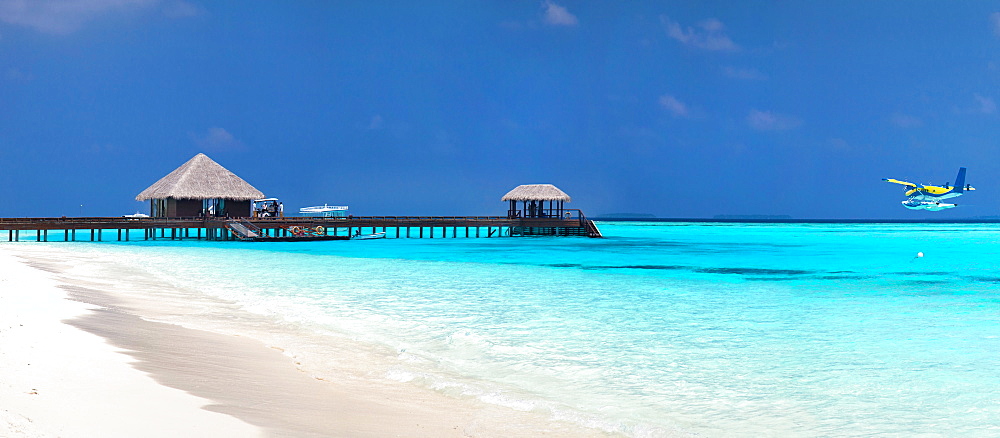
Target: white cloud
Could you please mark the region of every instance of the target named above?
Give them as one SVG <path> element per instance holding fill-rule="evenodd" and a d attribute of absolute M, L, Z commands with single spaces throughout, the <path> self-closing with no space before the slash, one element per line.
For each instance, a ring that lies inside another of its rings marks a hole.
<path fill-rule="evenodd" d="M 579 23 L 577 17 L 571 13 L 564 7 L 556 4 L 551 1 L 547 1 L 543 3 L 545 9 L 544 16 L 544 20 L 547 24 L 557 26 L 575 26 Z"/>
<path fill-rule="evenodd" d="M 204 13 L 203 9 L 184 0 L 162 0 L 0 0 L 0 22 L 31 28 L 43 33 L 63 35 L 72 33 L 83 27 L 86 23 L 99 17 L 111 14 L 147 10 L 157 10 L 153 7 L 163 4 L 162 14 L 175 18 L 196 16 Z"/>
<path fill-rule="evenodd" d="M 991 98 L 979 95 L 980 94 L 974 94 L 974 98 L 978 104 L 977 111 L 984 114 L 992 114 L 996 112 L 996 105 L 995 101 Z"/>
<path fill-rule="evenodd" d="M 163 11 L 164 15 L 171 18 L 183 18 L 200 16 L 206 14 L 206 10 L 202 7 L 183 0 L 174 0 L 164 6 Z"/>
<path fill-rule="evenodd" d="M 679 23 L 672 21 L 668 16 L 661 16 L 661 21 L 666 28 L 668 36 L 686 45 L 701 49 L 713 51 L 734 51 L 739 49 L 739 46 L 734 43 L 725 32 L 725 27 L 723 23 L 716 19 L 709 19 L 699 22 L 695 28 L 690 26 L 683 28 Z"/>
<path fill-rule="evenodd" d="M 919 127 L 923 125 L 923 121 L 917 117 L 905 114 L 897 113 L 890 116 L 890 121 L 893 125 L 897 127 L 906 129 Z"/>
<path fill-rule="evenodd" d="M 993 31 L 996 36 L 1000 36 L 1000 12 L 995 12 L 990 15 L 990 21 Z"/>
<path fill-rule="evenodd" d="M 767 80 L 768 76 L 758 70 L 751 68 L 739 68 L 728 66 L 723 69 L 724 74 L 728 77 L 741 80 Z"/>
<path fill-rule="evenodd" d="M 226 130 L 220 127 L 211 127 L 205 135 L 201 136 L 192 133 L 191 137 L 197 145 L 211 151 L 219 151 L 228 150 L 241 149 L 245 146 Z"/>
<path fill-rule="evenodd" d="M 664 95 L 659 98 L 659 103 L 676 117 L 686 117 L 689 113 L 686 105 L 671 95 Z"/>
<path fill-rule="evenodd" d="M 797 118 L 787 115 L 753 109 L 751 110 L 746 119 L 749 126 L 755 130 L 766 131 L 776 131 L 789 130 L 798 127 L 801 123 Z"/>

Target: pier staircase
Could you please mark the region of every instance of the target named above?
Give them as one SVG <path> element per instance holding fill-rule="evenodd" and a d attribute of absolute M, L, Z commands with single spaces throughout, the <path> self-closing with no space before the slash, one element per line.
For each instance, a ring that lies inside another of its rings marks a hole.
<path fill-rule="evenodd" d="M 595 238 L 604 238 L 600 231 L 597 227 L 593 220 L 585 219 L 585 226 L 586 232 L 588 237 Z"/>
<path fill-rule="evenodd" d="M 261 229 L 250 222 L 244 221 L 233 220 L 226 223 L 226 227 L 240 240 L 254 240 L 257 238 L 261 237 Z"/>

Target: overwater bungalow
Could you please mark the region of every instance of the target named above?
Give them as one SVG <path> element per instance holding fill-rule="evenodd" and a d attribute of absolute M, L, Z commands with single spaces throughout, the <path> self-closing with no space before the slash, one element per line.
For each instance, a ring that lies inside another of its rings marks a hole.
<path fill-rule="evenodd" d="M 251 200 L 264 198 L 264 194 L 245 181 L 204 154 L 200 153 L 144 190 L 135 197 L 137 201 L 150 200 L 150 217 L 251 217 Z"/>
<path fill-rule="evenodd" d="M 508 218 L 562 218 L 565 212 L 564 203 L 572 201 L 570 196 L 552 184 L 530 184 L 517 186 L 502 197 L 501 201 L 509 203 Z M 518 202 L 522 203 L 519 209 Z"/>

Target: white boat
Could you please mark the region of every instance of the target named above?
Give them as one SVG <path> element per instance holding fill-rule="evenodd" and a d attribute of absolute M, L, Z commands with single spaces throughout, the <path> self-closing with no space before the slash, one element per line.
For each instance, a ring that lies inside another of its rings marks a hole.
<path fill-rule="evenodd" d="M 124 218 L 146 218 L 150 217 L 146 214 L 138 212 L 135 212 L 137 213 L 127 215 L 123 215 Z"/>
<path fill-rule="evenodd" d="M 359 234 L 351 237 L 351 240 L 362 240 L 381 239 L 386 238 L 386 232 L 380 232 L 378 233 L 363 235 Z"/>
<path fill-rule="evenodd" d="M 304 216 L 340 217 L 344 217 L 348 209 L 348 206 L 330 206 L 326 204 L 322 206 L 316 206 L 300 208 L 299 213 Z"/>

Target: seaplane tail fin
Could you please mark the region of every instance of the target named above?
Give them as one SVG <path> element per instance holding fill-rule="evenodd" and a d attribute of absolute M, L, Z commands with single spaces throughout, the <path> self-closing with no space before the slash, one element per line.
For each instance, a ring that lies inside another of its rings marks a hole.
<path fill-rule="evenodd" d="M 964 189 L 965 185 L 966 173 L 966 167 L 960 167 L 955 183 L 953 191 L 957 193 L 962 193 Z"/>

